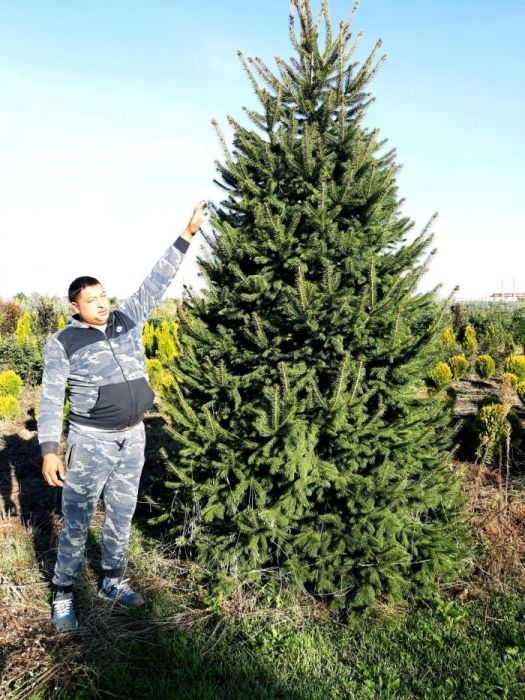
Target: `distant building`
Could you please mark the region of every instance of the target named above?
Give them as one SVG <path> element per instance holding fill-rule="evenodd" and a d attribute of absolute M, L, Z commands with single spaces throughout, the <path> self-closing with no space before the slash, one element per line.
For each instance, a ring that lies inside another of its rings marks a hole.
<path fill-rule="evenodd" d="M 496 301 L 496 300 L 505 301 L 515 301 L 519 299 L 525 299 L 525 292 L 495 292 L 490 295 L 490 299 Z"/>

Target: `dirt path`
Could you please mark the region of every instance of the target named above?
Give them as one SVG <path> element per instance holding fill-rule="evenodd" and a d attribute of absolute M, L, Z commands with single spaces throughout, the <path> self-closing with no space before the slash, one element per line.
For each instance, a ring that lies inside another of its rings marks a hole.
<path fill-rule="evenodd" d="M 510 403 L 517 414 L 523 421 L 525 418 L 525 408 L 514 391 L 502 390 L 501 380 L 497 379 L 483 380 L 474 377 L 466 379 L 462 379 L 457 383 L 456 388 L 458 394 L 456 403 L 454 409 L 454 414 L 456 418 L 462 418 L 470 416 L 475 416 L 478 410 L 479 403 L 485 398 L 492 395 L 503 398 Z"/>

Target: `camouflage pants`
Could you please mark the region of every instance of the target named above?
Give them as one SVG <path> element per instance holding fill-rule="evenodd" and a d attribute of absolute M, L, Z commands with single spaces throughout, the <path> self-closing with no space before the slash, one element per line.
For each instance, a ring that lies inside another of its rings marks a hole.
<path fill-rule="evenodd" d="M 128 430 L 110 433 L 70 429 L 65 462 L 66 472 L 62 496 L 63 525 L 59 540 L 58 551 L 53 580 L 53 584 L 58 587 L 70 587 L 76 579 L 81 569 L 90 522 L 101 494 L 105 505 L 105 513 L 102 542 L 102 569 L 110 575 L 120 575 L 125 567 L 131 522 L 135 510 L 139 483 L 144 461 L 145 433 L 143 422 Z"/>

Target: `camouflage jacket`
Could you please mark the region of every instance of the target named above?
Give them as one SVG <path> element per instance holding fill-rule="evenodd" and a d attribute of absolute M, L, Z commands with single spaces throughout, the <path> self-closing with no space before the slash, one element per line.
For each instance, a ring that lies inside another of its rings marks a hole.
<path fill-rule="evenodd" d="M 189 246 L 186 240 L 180 236 L 158 261 L 137 292 L 120 304 L 109 316 L 105 332 L 84 323 L 76 317 L 70 318 L 67 326 L 50 336 L 45 347 L 43 376 L 38 423 L 38 436 L 42 454 L 57 453 L 62 429 L 65 389 L 69 386 L 69 423 L 107 430 L 121 430 L 141 422 L 145 411 L 152 407 L 154 395 L 148 383 L 142 341 L 143 325 L 150 311 L 160 299 L 172 281 Z"/>

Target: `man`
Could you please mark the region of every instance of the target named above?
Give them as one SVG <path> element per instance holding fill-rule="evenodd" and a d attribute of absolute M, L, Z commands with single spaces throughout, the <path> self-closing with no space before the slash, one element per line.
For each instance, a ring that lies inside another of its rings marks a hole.
<path fill-rule="evenodd" d="M 156 264 L 137 292 L 110 312 L 108 294 L 94 277 L 79 277 L 69 287 L 69 298 L 75 313 L 66 327 L 51 335 L 46 344 L 38 429 L 38 436 L 43 458 L 42 474 L 49 486 L 63 486 L 62 499 L 63 522 L 53 580 L 52 622 L 57 630 L 77 629 L 72 589 L 81 569 L 89 525 L 99 497 L 103 495 L 105 507 L 101 563 L 104 576 L 98 595 L 127 607 L 135 607 L 144 603 L 142 596 L 130 588 L 124 574 L 131 521 L 136 505 L 138 486 L 144 462 L 145 433 L 142 415 L 152 406 L 154 395 L 148 384 L 142 342 L 142 329 L 148 314 L 161 298 L 176 274 L 192 239 L 206 218 L 206 204 L 202 201 L 195 209 L 188 226 Z M 69 386 L 69 427 L 65 466 L 58 455 L 66 386 Z"/>

